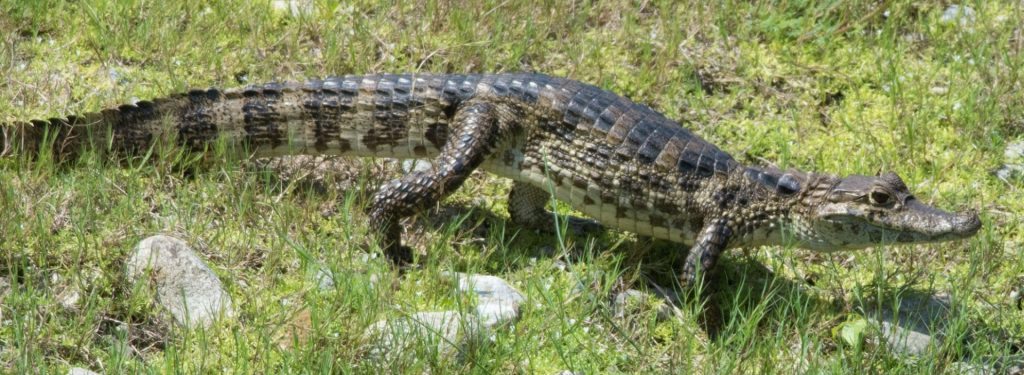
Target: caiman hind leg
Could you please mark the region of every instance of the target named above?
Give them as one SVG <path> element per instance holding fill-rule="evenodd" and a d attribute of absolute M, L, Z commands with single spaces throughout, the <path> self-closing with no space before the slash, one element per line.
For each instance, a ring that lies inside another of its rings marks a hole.
<path fill-rule="evenodd" d="M 545 205 L 552 199 L 549 192 L 524 182 L 516 181 L 513 185 L 508 198 L 508 210 L 512 222 L 522 227 L 554 233 L 556 224 L 554 213 L 546 209 Z M 594 220 L 568 216 L 568 229 L 581 234 L 596 233 L 602 230 L 602 226 Z"/>
<path fill-rule="evenodd" d="M 732 231 L 724 220 L 713 220 L 700 232 L 686 259 L 683 270 L 679 279 L 681 288 L 688 289 L 694 286 L 701 280 L 697 277 L 706 278 L 713 268 L 722 252 L 726 249 L 729 240 L 732 235 Z"/>
<path fill-rule="evenodd" d="M 440 153 L 429 170 L 413 172 L 382 186 L 375 195 L 368 211 L 371 230 L 375 232 L 388 257 L 400 265 L 410 263 L 413 259 L 411 249 L 401 244 L 400 220 L 433 206 L 459 188 L 473 171 L 488 157 L 492 154 L 498 145 L 512 130 L 513 117 L 508 110 L 489 103 L 471 101 L 461 105 L 455 114 L 450 126 L 448 138 Z"/>

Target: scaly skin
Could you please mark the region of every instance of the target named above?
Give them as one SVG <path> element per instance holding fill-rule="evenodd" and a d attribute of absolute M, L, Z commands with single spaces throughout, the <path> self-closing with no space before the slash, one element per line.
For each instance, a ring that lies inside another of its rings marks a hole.
<path fill-rule="evenodd" d="M 971 237 L 982 225 L 974 212 L 949 213 L 924 205 L 914 198 L 897 175 L 835 177 L 830 175 L 743 166 L 726 153 L 648 107 L 596 87 L 571 80 L 536 74 L 498 74 L 490 75 L 383 75 L 349 76 L 295 83 L 274 83 L 237 90 L 201 90 L 69 118 L 4 126 L 1 155 L 38 150 L 46 134 L 53 134 L 55 155 L 65 160 L 89 145 L 105 145 L 112 135 L 112 149 L 138 153 L 165 139 L 199 151 L 220 138 L 261 155 L 322 154 L 434 159 L 432 170 L 410 174 L 382 186 L 369 209 L 371 224 L 390 257 L 402 263 L 412 260 L 409 249 L 401 246 L 398 220 L 432 206 L 458 188 L 474 169 L 480 168 L 515 181 L 509 203 L 512 220 L 525 225 L 551 229 L 551 214 L 543 209 L 550 193 L 606 226 L 681 243 L 692 248 L 679 280 L 688 287 L 713 266 L 724 248 L 790 243 L 818 251 L 854 249 L 882 244 L 945 241 Z"/>

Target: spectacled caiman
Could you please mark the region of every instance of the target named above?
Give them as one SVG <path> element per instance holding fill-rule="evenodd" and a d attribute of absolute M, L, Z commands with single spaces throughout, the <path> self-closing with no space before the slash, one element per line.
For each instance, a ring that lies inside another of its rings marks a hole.
<path fill-rule="evenodd" d="M 75 154 L 88 147 L 141 153 L 168 138 L 189 149 L 203 151 L 216 141 L 236 144 L 259 155 L 316 154 L 434 159 L 431 169 L 411 172 L 380 187 L 368 209 L 370 225 L 388 256 L 398 262 L 411 262 L 411 250 L 401 244 L 399 220 L 432 206 L 461 186 L 473 170 L 479 168 L 514 181 L 508 204 L 511 220 L 527 227 L 552 229 L 556 222 L 545 206 L 552 195 L 604 225 L 690 246 L 680 280 L 683 286 L 693 285 L 699 274 L 710 271 L 725 248 L 788 244 L 819 251 L 855 249 L 884 244 L 933 242 L 970 238 L 982 225 L 975 211 L 952 213 L 933 208 L 915 198 L 897 174 L 838 176 L 741 164 L 725 152 L 651 108 L 595 86 L 568 79 L 536 74 L 443 75 L 437 74 L 342 76 L 303 82 L 272 83 L 231 90 L 198 90 L 77 116 L 4 125 L 1 154 L 32 153 L 48 145 L 59 158 Z"/>

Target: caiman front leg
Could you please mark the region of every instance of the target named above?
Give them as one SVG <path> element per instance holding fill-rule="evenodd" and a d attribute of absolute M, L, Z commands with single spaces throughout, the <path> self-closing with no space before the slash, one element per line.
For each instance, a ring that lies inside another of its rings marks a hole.
<path fill-rule="evenodd" d="M 686 259 L 683 271 L 680 276 L 680 286 L 685 289 L 693 288 L 699 280 L 698 275 L 703 279 L 712 270 L 720 255 L 725 249 L 732 234 L 731 230 L 724 219 L 716 219 L 707 224 L 698 236 Z"/>
<path fill-rule="evenodd" d="M 551 197 L 549 192 L 524 182 L 515 182 L 510 190 L 508 201 L 508 211 L 512 222 L 522 227 L 549 232 L 554 232 L 556 223 L 554 217 L 554 213 L 546 209 L 545 205 L 550 201 Z M 599 232 L 602 228 L 600 224 L 593 220 L 569 216 L 565 218 L 568 222 L 568 228 L 575 233 L 583 234 Z"/>
<path fill-rule="evenodd" d="M 383 185 L 375 195 L 368 211 L 371 231 L 375 232 L 386 254 L 391 260 L 400 265 L 411 263 L 413 259 L 412 249 L 401 244 L 400 220 L 433 206 L 459 188 L 473 171 L 489 156 L 493 153 L 499 142 L 511 131 L 513 118 L 508 111 L 489 103 L 471 101 L 462 104 L 456 112 L 450 125 L 448 138 L 430 170 L 414 172 Z"/>

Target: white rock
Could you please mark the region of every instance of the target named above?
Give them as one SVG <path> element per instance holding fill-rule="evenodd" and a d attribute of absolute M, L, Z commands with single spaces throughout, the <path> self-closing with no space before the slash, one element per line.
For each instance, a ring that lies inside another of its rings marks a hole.
<path fill-rule="evenodd" d="M 496 303 L 482 303 L 477 306 L 475 312 L 485 326 L 492 327 L 501 323 L 513 321 L 519 317 L 519 310 L 518 306 L 500 302 Z"/>
<path fill-rule="evenodd" d="M 639 290 L 631 289 L 615 295 L 612 304 L 613 316 L 617 318 L 622 318 L 629 312 L 643 305 L 648 296 Z"/>
<path fill-rule="evenodd" d="M 334 289 L 335 285 L 335 277 L 333 273 L 330 269 L 324 268 L 320 268 L 317 272 L 315 279 L 320 290 L 329 290 Z"/>
<path fill-rule="evenodd" d="M 99 374 L 90 370 L 78 367 L 74 367 L 70 369 L 69 370 L 67 374 L 68 375 L 99 375 Z"/>
<path fill-rule="evenodd" d="M 129 279 L 136 282 L 151 280 L 155 283 L 158 302 L 171 313 L 179 324 L 190 327 L 207 326 L 220 316 L 233 317 L 234 312 L 230 298 L 215 274 L 193 251 L 184 241 L 169 236 L 157 235 L 145 239 L 138 244 L 135 251 L 126 264 L 126 272 Z"/>
<path fill-rule="evenodd" d="M 463 292 L 471 292 L 477 295 L 478 303 L 475 311 L 484 325 L 490 327 L 500 323 L 512 321 L 519 317 L 520 304 L 527 299 L 521 293 L 502 279 L 495 276 L 458 273 L 459 283 L 458 289 Z"/>
<path fill-rule="evenodd" d="M 420 312 L 407 317 L 380 321 L 369 327 L 364 334 L 371 342 L 370 355 L 380 359 L 394 360 L 396 356 L 425 341 L 437 346 L 438 353 L 442 355 L 451 355 L 459 346 L 486 336 L 486 328 L 472 316 L 466 316 L 454 311 L 441 311 L 439 312 Z"/>
<path fill-rule="evenodd" d="M 997 374 L 995 368 L 989 365 L 965 362 L 959 361 L 961 362 L 955 362 L 947 367 L 947 373 L 951 374 L 968 375 L 982 375 Z"/>
<path fill-rule="evenodd" d="M 459 290 L 465 292 L 471 292 L 476 293 L 480 301 L 500 301 L 517 304 L 523 302 L 526 298 L 517 290 L 501 278 L 494 276 L 486 275 L 458 273 L 459 281 Z"/>
<path fill-rule="evenodd" d="M 60 296 L 59 301 L 62 307 L 66 309 L 76 309 L 77 305 L 81 298 L 81 295 L 78 290 L 74 288 L 70 288 L 70 289 L 66 291 Z"/>
<path fill-rule="evenodd" d="M 1024 141 L 1009 142 L 1004 151 L 1004 165 L 999 169 L 995 171 L 996 176 L 1005 181 L 1024 181 Z"/>

